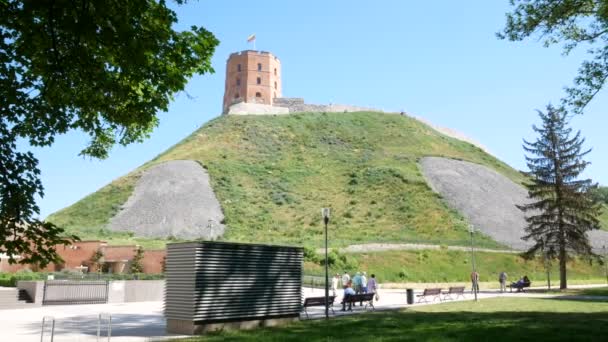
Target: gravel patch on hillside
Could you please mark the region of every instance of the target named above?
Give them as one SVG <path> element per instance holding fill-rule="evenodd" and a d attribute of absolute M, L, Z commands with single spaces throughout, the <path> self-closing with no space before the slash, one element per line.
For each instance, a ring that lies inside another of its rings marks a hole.
<path fill-rule="evenodd" d="M 146 170 L 138 181 L 133 192 L 116 216 L 111 219 L 109 228 L 118 231 L 133 231 L 137 236 L 166 238 L 172 236 L 177 238 L 190 239 L 198 238 L 213 239 L 222 235 L 225 228 L 221 223 L 224 218 L 220 205 L 210 184 L 209 176 L 204 168 L 196 162 L 185 160 L 165 162 Z"/>
<path fill-rule="evenodd" d="M 445 199 L 448 205 L 456 209 L 463 215 L 478 229 L 495 240 L 512 248 L 523 250 L 532 243 L 521 240 L 526 224 L 523 213 L 515 206 L 529 201 L 526 189 L 498 173 L 484 166 L 468 162 L 436 157 L 426 157 L 420 161 L 422 171 L 430 186 Z M 608 244 L 608 232 L 602 231 L 593 231 L 589 235 L 592 246 L 596 249 Z"/>

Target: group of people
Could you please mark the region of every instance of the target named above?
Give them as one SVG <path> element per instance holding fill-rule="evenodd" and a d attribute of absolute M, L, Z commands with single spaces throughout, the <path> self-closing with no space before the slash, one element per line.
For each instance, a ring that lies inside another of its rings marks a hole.
<path fill-rule="evenodd" d="M 342 311 L 345 311 L 348 297 L 357 294 L 370 293 L 374 293 L 377 295 L 378 284 L 374 274 L 371 274 L 369 279 L 366 272 L 358 272 L 351 278 L 347 271 L 343 275 L 337 274 L 332 278 L 332 287 L 333 295 L 336 296 L 337 290 L 340 284 L 344 291 L 344 294 L 342 302 Z M 352 310 L 352 303 L 349 301 L 349 310 Z M 363 302 L 360 302 L 360 306 L 362 306 Z"/>
<path fill-rule="evenodd" d="M 517 288 L 519 293 L 519 291 L 520 291 L 525 287 L 530 285 L 530 279 L 526 276 L 528 275 L 525 275 L 522 277 L 516 282 L 511 283 L 510 286 L 513 288 Z M 508 278 L 508 277 L 507 273 L 503 271 L 499 275 L 500 290 L 501 292 L 505 292 L 506 290 L 506 286 Z"/>
<path fill-rule="evenodd" d="M 529 286 L 531 280 L 525 275 L 516 282 L 511 283 L 510 286 L 513 288 L 517 288 L 520 292 L 524 286 Z M 505 293 L 507 285 L 508 277 L 506 272 L 502 271 L 499 275 L 498 279 L 500 284 L 500 291 Z M 472 291 L 476 291 L 479 292 L 479 273 L 475 271 L 471 273 Z"/>

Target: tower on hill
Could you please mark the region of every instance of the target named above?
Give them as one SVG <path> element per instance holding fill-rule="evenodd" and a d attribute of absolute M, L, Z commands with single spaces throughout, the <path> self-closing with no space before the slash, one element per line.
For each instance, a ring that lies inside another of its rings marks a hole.
<path fill-rule="evenodd" d="M 280 98 L 282 95 L 280 60 L 269 52 L 260 51 L 247 50 L 231 54 L 227 61 L 225 85 L 225 90 L 223 102 L 223 112 L 227 113 L 231 105 L 239 102 L 254 103 L 272 105 L 275 98 Z"/>

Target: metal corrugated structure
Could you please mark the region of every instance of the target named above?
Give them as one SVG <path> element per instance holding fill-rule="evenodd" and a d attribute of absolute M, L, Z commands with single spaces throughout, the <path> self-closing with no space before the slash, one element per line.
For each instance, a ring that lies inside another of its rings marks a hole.
<path fill-rule="evenodd" d="M 86 304 L 102 304 L 108 302 L 108 281 L 102 280 L 46 280 L 44 285 L 42 305 Z"/>
<path fill-rule="evenodd" d="M 181 320 L 190 321 L 196 324 L 204 324 L 290 317 L 298 317 L 301 310 L 302 292 L 302 266 L 303 252 L 302 248 L 281 246 L 217 242 L 189 242 L 168 244 L 165 271 L 166 280 L 165 315 L 168 320 Z"/>

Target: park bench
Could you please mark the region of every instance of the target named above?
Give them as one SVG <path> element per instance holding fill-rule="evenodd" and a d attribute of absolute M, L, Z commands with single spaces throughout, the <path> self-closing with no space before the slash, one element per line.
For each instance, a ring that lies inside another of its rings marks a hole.
<path fill-rule="evenodd" d="M 358 303 L 365 302 L 365 306 L 364 309 L 367 309 L 368 305 L 372 308 L 372 311 L 376 310 L 375 309 L 373 302 L 375 294 L 373 293 L 364 293 L 362 294 L 358 294 L 347 296 L 345 299 L 345 305 L 349 303 L 353 303 L 354 304 Z"/>
<path fill-rule="evenodd" d="M 520 285 L 516 284 L 518 283 L 513 283 L 507 286 L 510 288 L 510 292 L 512 292 L 513 288 L 518 289 L 518 291 L 525 292 L 524 288 L 529 287 L 531 286 L 531 282 L 527 282 Z"/>
<path fill-rule="evenodd" d="M 440 288 L 428 288 L 424 289 L 423 293 L 419 295 L 416 296 L 419 297 L 418 303 L 420 303 L 424 298 L 424 300 L 428 304 L 427 297 L 433 297 L 433 301 L 438 298 L 441 302 L 442 298 L 441 300 L 442 289 Z"/>
<path fill-rule="evenodd" d="M 464 286 L 462 287 L 449 287 L 449 289 L 446 293 L 444 290 L 443 295 L 444 295 L 443 300 L 451 299 L 449 300 L 458 299 L 461 295 L 464 299 L 465 298 L 464 293 L 465 288 Z M 455 295 L 455 298 L 452 297 L 452 295 Z"/>
<path fill-rule="evenodd" d="M 322 297 L 309 297 L 305 298 L 303 306 L 306 316 L 308 319 L 308 314 L 306 308 L 308 307 L 317 306 L 321 306 L 325 307 L 326 303 L 325 301 L 325 297 L 324 296 Z M 329 296 L 328 299 L 329 307 L 334 315 L 333 305 L 335 298 L 335 296 Z"/>

